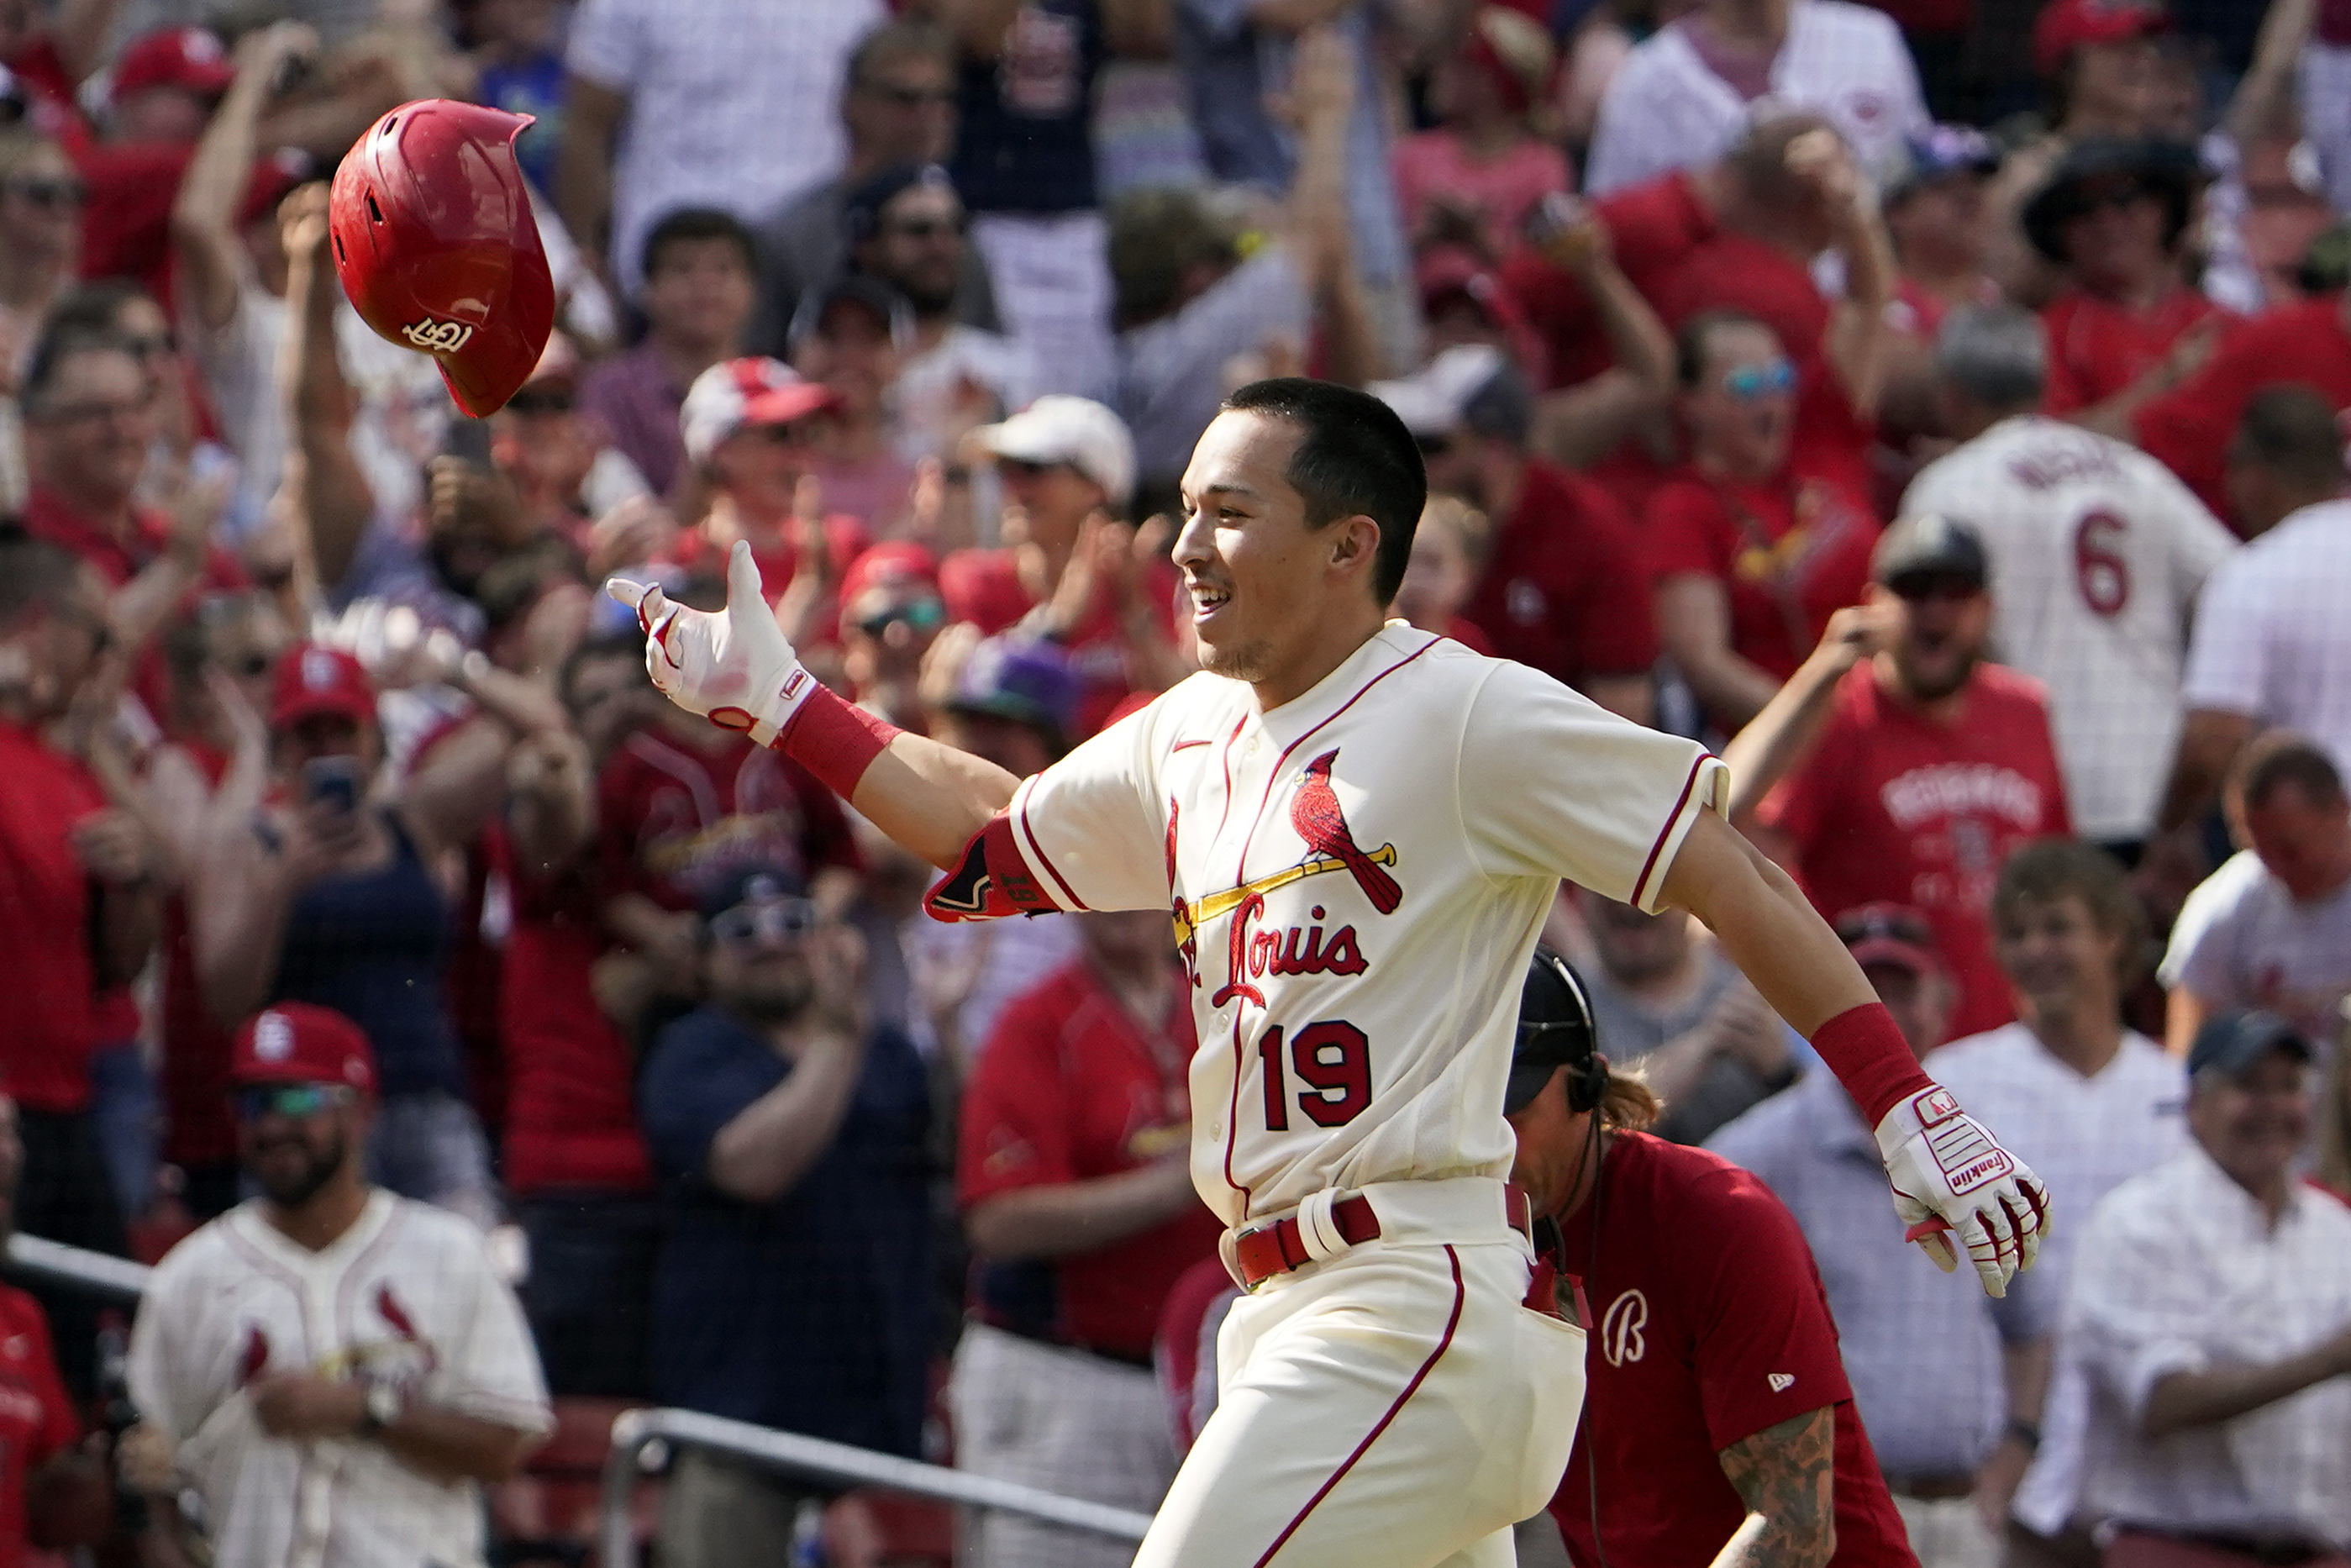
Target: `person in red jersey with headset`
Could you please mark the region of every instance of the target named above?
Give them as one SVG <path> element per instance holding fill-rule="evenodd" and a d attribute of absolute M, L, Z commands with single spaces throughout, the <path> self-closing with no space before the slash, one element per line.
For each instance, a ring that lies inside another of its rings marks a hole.
<path fill-rule="evenodd" d="M 1917 1563 L 1851 1396 L 1823 1285 L 1797 1222 L 1762 1181 L 1708 1151 L 1667 1143 L 1643 1132 L 1660 1108 L 1643 1080 L 1607 1062 L 1580 978 L 1555 953 L 1538 947 L 1527 971 L 1504 1106 L 1519 1143 L 1512 1177 L 1531 1198 L 1540 1256 L 1528 1303 L 1587 1327 L 1586 1394 L 1573 1453 L 1550 1509 L 1578 1564 L 1612 1568 L 1888 1568 Z"/>

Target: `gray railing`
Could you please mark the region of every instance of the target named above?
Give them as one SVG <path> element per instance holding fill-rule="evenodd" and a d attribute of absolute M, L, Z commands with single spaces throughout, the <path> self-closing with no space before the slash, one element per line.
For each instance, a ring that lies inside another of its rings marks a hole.
<path fill-rule="evenodd" d="M 126 1260 L 93 1252 L 41 1238 L 19 1234 L 8 1238 L 5 1261 L 9 1271 L 125 1303 L 134 1302 L 142 1295 L 152 1271 L 147 1266 Z"/>
<path fill-rule="evenodd" d="M 657 1442 L 724 1453 L 788 1475 L 842 1488 L 871 1487 L 969 1508 L 1009 1512 L 1121 1541 L 1139 1543 L 1152 1521 L 1148 1514 L 1065 1497 L 1057 1493 L 799 1435 L 680 1409 L 638 1409 L 625 1412 L 615 1420 L 602 1481 L 600 1529 L 605 1568 L 636 1568 L 632 1500 L 647 1448 Z M 125 1303 L 138 1301 L 152 1270 L 134 1262 L 22 1234 L 9 1238 L 4 1260 L 8 1271 Z"/>
<path fill-rule="evenodd" d="M 632 1499 L 646 1447 L 657 1441 L 718 1451 L 798 1478 L 841 1487 L 872 1487 L 968 1507 L 1007 1511 L 1129 1542 L 1140 1542 L 1152 1521 L 1148 1514 L 1068 1498 L 1041 1490 L 732 1420 L 679 1409 L 640 1409 L 623 1413 L 615 1422 L 604 1475 L 601 1505 L 602 1563 L 606 1568 L 636 1568 Z"/>

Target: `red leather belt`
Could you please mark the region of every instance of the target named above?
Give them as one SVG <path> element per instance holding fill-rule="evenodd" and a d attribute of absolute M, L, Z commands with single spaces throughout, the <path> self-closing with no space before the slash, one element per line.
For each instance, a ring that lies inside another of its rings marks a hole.
<path fill-rule="evenodd" d="M 1253 1290 L 1266 1280 L 1295 1270 L 1311 1260 L 1302 1244 L 1298 1221 L 1291 1216 L 1243 1231 L 1234 1238 L 1235 1256 L 1246 1289 Z M 1332 1205 L 1332 1218 L 1341 1237 L 1351 1247 L 1379 1238 L 1383 1232 L 1370 1200 L 1360 1195 L 1343 1199 Z M 1509 1224 L 1522 1235 L 1531 1236 L 1531 1206 L 1526 1193 L 1513 1185 L 1505 1186 L 1505 1215 Z"/>

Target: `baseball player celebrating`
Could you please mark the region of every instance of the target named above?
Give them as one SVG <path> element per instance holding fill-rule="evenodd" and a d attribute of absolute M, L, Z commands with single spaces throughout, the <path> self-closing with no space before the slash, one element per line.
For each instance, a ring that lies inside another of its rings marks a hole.
<path fill-rule="evenodd" d="M 118 1458 L 127 1485 L 154 1495 L 153 1518 L 174 1520 L 183 1485 L 202 1497 L 212 1556 L 222 1564 L 280 1563 L 295 1568 L 478 1568 L 486 1562 L 480 1481 L 506 1479 L 552 1425 L 546 1393 L 518 1304 L 492 1271 L 479 1230 L 461 1217 L 370 1187 L 360 1175 L 376 1080 L 367 1037 L 338 1012 L 290 1002 L 256 1015 L 235 1035 L 231 1067 L 242 1161 L 261 1196 L 197 1229 L 159 1263 L 134 1323 L 128 1376 L 141 1421 L 126 1435 Z M 149 1562 L 179 1568 L 187 1555 L 177 1531 L 157 1531 L 149 1539 Z"/>
<path fill-rule="evenodd" d="M 947 920 L 1078 909 L 1171 908 L 1201 1040 L 1190 1070 L 1194 1185 L 1226 1224 L 1225 1260 L 1246 1288 L 1220 1338 L 1221 1395 L 1135 1560 L 1139 1565 L 1500 1565 L 1512 1561 L 1509 1526 L 1541 1508 L 1562 1474 L 1582 1390 L 1582 1331 L 1521 1307 L 1531 1264 L 1525 1198 L 1506 1186 L 1513 1144 L 1501 1111 L 1524 968 L 1562 877 L 1647 910 L 1674 903 L 1702 917 L 1782 1016 L 1804 1031 L 1876 1122 L 1901 1215 L 1947 1269 L 1964 1251 L 1993 1293 L 2034 1254 L 2047 1215 L 2041 1184 L 1923 1074 L 1855 965 L 1797 890 L 1719 818 L 1725 770 L 1696 745 L 1622 722 L 1548 677 L 1386 619 L 1426 494 L 1419 453 L 1401 421 L 1374 398 L 1331 384 L 1282 378 L 1242 387 L 1203 435 L 1181 485 L 1186 518 L 1173 553 L 1186 582 L 1204 670 L 1028 780 L 865 716 L 818 685 L 785 643 L 746 551 L 734 551 L 725 612 L 677 608 L 657 589 L 615 580 L 610 591 L 640 612 L 653 682 L 675 702 L 800 759 L 896 841 L 947 871 L 928 908 Z"/>

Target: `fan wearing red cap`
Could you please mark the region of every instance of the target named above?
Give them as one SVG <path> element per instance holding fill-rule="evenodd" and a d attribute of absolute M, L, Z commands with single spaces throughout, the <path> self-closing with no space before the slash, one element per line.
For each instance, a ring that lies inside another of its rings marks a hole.
<path fill-rule="evenodd" d="M 459 1216 L 383 1191 L 369 1181 L 371 1143 L 381 1136 L 371 1040 L 350 1018 L 326 1008 L 287 1001 L 251 1016 L 236 1031 L 230 1072 L 241 1164 L 259 1195 L 187 1236 L 153 1270 L 134 1326 L 127 1375 L 140 1422 L 121 1437 L 116 1458 L 126 1483 L 143 1492 L 198 1492 L 209 1543 L 222 1563 L 278 1563 L 298 1555 L 306 1533 L 288 1500 L 299 1490 L 353 1546 L 333 1560 L 352 1564 L 483 1562 L 482 1482 L 507 1478 L 551 1425 L 543 1382 L 517 1301 L 494 1270 L 481 1231 Z M 204 1458 L 174 1471 L 183 1448 Z M 214 1418 L 234 1402 L 238 1419 Z"/>
<path fill-rule="evenodd" d="M 946 621 L 946 608 L 939 591 L 935 562 L 926 548 L 908 541 L 893 541 L 873 546 L 858 558 L 842 578 L 840 592 L 843 671 L 854 699 L 903 727 L 921 727 L 924 720 L 918 680 L 923 661 Z"/>
<path fill-rule="evenodd" d="M 471 416 L 485 417 L 503 405 L 537 365 L 553 325 L 556 300 L 549 270 L 513 144 L 532 118 L 442 99 L 404 103 L 381 119 L 346 156 L 334 179 L 330 221 L 336 267 L 346 293 L 365 322 L 385 340 L 434 355 L 456 404 Z"/>
<path fill-rule="evenodd" d="M 735 538 L 748 540 L 769 595 L 780 600 L 799 568 L 801 484 L 816 470 L 820 431 L 838 405 L 837 394 L 775 359 L 748 355 L 714 364 L 695 378 L 681 404 L 679 424 L 685 459 L 707 484 L 710 509 L 675 538 L 670 558 L 692 577 L 723 579 L 726 548 Z M 838 578 L 870 543 L 867 530 L 856 518 L 829 510 L 821 522 L 830 573 Z M 839 606 L 829 593 L 811 604 L 800 630 L 815 647 L 823 648 L 834 634 Z"/>

